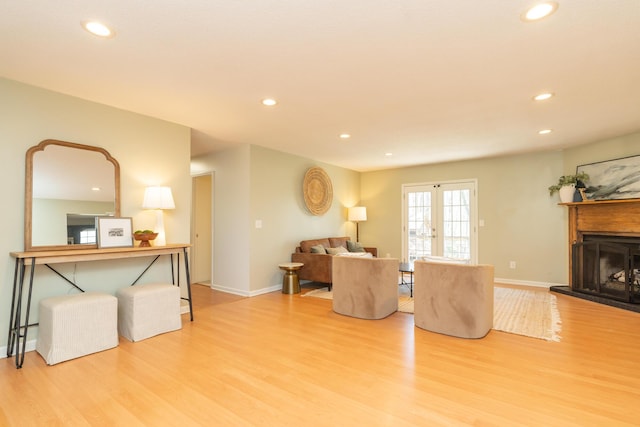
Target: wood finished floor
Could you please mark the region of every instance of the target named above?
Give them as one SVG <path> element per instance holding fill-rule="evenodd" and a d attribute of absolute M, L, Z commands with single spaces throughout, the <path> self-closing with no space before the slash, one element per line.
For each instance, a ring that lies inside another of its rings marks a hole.
<path fill-rule="evenodd" d="M 619 426 L 640 424 L 640 314 L 556 294 L 562 321 L 561 342 L 555 343 L 494 331 L 482 340 L 465 340 L 440 335 L 414 328 L 412 314 L 396 313 L 381 321 L 366 321 L 333 314 L 330 300 L 273 293 L 251 298 L 239 298 L 194 285 L 194 323 L 184 314 L 182 330 L 135 343 L 121 339 L 117 348 L 48 367 L 36 352 L 28 352 L 23 368 L 16 371 L 13 358 L 0 360 L 0 426 L 81 426 L 85 425 L 160 426 L 458 426 Z"/>

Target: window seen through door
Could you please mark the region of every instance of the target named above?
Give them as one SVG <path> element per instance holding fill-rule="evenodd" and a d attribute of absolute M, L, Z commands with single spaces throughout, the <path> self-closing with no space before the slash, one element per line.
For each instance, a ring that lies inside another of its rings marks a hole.
<path fill-rule="evenodd" d="M 95 228 L 91 229 L 85 229 L 80 231 L 80 244 L 91 244 L 96 243 L 96 232 Z"/>

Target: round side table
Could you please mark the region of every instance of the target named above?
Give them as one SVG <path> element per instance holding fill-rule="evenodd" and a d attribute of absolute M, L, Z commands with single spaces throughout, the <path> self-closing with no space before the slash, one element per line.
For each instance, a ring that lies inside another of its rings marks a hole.
<path fill-rule="evenodd" d="M 282 293 L 287 294 L 293 294 L 301 292 L 297 271 L 305 265 L 302 263 L 291 263 L 285 263 L 279 264 L 279 268 L 285 271 L 283 278 L 283 284 Z"/>

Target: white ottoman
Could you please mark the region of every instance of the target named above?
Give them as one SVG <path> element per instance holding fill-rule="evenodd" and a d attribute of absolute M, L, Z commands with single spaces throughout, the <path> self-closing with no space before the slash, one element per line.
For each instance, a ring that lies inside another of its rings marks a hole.
<path fill-rule="evenodd" d="M 39 325 L 36 349 L 49 366 L 54 364 L 118 346 L 117 315 L 117 300 L 113 295 L 91 292 L 78 294 L 47 298 L 40 301 L 39 306 Z"/>
<path fill-rule="evenodd" d="M 170 284 L 143 284 L 120 289 L 116 293 L 118 300 L 118 330 L 121 335 L 131 341 L 139 341 L 159 334 L 181 329 L 180 296 L 180 288 Z"/>

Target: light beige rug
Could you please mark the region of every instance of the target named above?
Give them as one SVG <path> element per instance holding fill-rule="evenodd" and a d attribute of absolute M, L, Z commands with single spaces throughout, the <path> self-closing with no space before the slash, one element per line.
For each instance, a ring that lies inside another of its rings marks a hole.
<path fill-rule="evenodd" d="M 304 297 L 310 296 L 325 299 L 333 299 L 333 295 L 331 290 L 330 292 L 327 287 L 323 287 L 325 288 L 320 288 L 309 291 L 300 295 Z"/>
<path fill-rule="evenodd" d="M 494 325 L 492 329 L 552 341 L 560 341 L 561 320 L 556 303 L 556 296 L 547 291 L 535 291 L 518 289 L 494 287 Z"/>
<path fill-rule="evenodd" d="M 413 313 L 414 307 L 413 299 L 409 296 L 407 290 L 407 295 L 403 294 L 402 287 L 399 296 L 399 304 L 398 311 L 409 313 Z M 333 299 L 332 291 L 329 291 L 326 287 L 324 288 L 315 289 L 300 295 L 304 297 L 310 296 L 325 299 Z"/>
<path fill-rule="evenodd" d="M 398 311 L 403 312 L 410 313 L 414 313 L 414 305 L 413 298 L 410 297 L 408 288 L 404 287 L 399 287 L 399 304 Z M 310 296 L 325 299 L 333 299 L 332 291 L 328 291 L 328 288 L 324 287 L 326 288 L 321 288 L 312 290 L 302 294 L 303 297 Z"/>
<path fill-rule="evenodd" d="M 494 287 L 494 330 L 506 332 L 551 341 L 560 341 L 561 320 L 556 304 L 556 297 L 547 291 L 536 291 L 508 288 Z M 413 313 L 414 307 L 413 299 L 401 292 L 399 299 L 399 312 Z M 308 292 L 302 295 L 326 299 L 332 299 L 332 292 L 325 288 L 320 288 Z"/>

